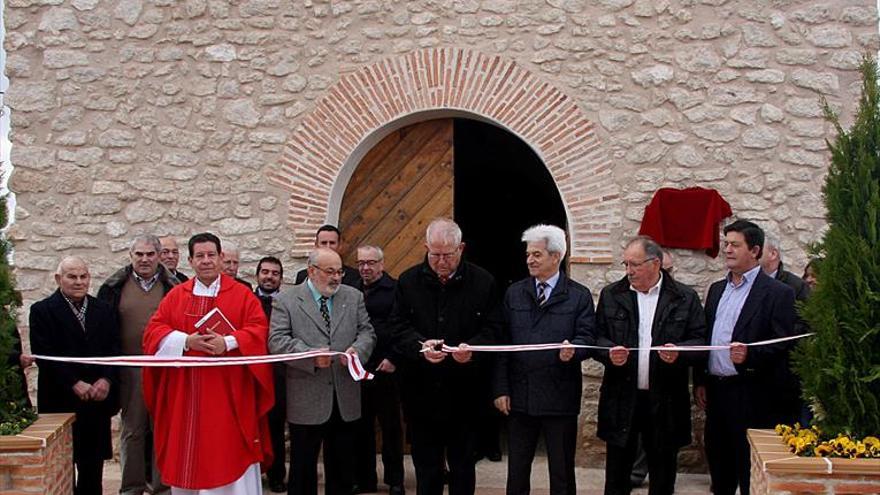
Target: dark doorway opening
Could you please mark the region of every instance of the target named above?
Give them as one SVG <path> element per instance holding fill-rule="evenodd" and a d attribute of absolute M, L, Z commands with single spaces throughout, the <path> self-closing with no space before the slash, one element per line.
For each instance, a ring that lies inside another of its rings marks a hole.
<path fill-rule="evenodd" d="M 524 255 L 525 248 L 521 240 L 522 231 L 538 223 L 552 224 L 567 230 L 565 210 L 555 182 L 544 164 L 531 148 L 514 134 L 493 125 L 469 119 L 454 119 L 454 216 L 457 223 L 461 226 L 466 244 L 466 259 L 490 271 L 495 277 L 502 293 L 512 283 L 528 276 Z"/>

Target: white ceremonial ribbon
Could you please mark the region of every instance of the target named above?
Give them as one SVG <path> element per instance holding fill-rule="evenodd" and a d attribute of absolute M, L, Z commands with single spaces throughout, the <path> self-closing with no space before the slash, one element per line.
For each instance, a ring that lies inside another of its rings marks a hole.
<path fill-rule="evenodd" d="M 610 350 L 612 347 L 577 344 L 550 343 L 542 344 L 500 345 L 465 345 L 464 347 L 443 345 L 441 351 L 448 353 L 464 350 L 476 352 L 512 352 L 531 351 L 554 350 L 570 348 L 579 349 Z M 731 345 L 699 345 L 695 346 L 652 346 L 646 349 L 638 347 L 625 347 L 627 351 L 636 352 L 641 350 L 660 351 L 705 351 L 729 349 Z M 749 347 L 754 347 L 774 344 L 799 339 L 813 335 L 813 333 L 807 333 L 798 335 L 742 344 Z M 430 348 L 423 348 L 421 352 L 427 352 Z"/>
<path fill-rule="evenodd" d="M 50 361 L 81 364 L 138 367 L 173 367 L 177 368 L 190 367 L 232 366 L 239 365 L 265 364 L 325 356 L 347 356 L 347 368 L 354 381 L 369 380 L 373 379 L 373 375 L 365 370 L 357 354 L 351 354 L 335 351 L 320 351 L 316 350 L 297 353 L 280 354 L 253 356 L 228 356 L 224 357 L 194 356 L 184 356 L 171 358 L 152 355 L 111 356 L 107 357 L 76 357 L 33 355 L 34 358 Z"/>

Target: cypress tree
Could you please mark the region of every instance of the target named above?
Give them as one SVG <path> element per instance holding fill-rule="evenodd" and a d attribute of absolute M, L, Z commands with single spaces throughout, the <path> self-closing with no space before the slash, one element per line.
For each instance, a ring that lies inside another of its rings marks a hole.
<path fill-rule="evenodd" d="M 817 265 L 818 287 L 800 311 L 816 335 L 803 341 L 798 347 L 795 357 L 795 369 L 801 378 L 804 396 L 815 412 L 815 423 L 828 435 L 846 433 L 858 438 L 880 434 L 880 98 L 876 60 L 866 57 L 861 66 L 863 82 L 858 111 L 850 130 L 843 129 L 837 115 L 824 103 L 826 117 L 836 128 L 837 138 L 827 144 L 831 152 L 831 163 L 823 190 L 829 228 L 814 250 L 823 257 Z"/>

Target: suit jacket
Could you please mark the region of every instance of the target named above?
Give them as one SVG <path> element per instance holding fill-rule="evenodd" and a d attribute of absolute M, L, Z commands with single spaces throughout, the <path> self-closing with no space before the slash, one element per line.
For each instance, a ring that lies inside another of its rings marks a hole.
<path fill-rule="evenodd" d="M 502 338 L 503 343 L 520 344 L 557 343 L 567 340 L 572 344 L 593 345 L 595 337 L 595 316 L 593 300 L 590 290 L 561 273 L 558 281 L 546 302 L 540 306 L 537 300 L 535 278 L 529 277 L 511 285 L 504 297 L 505 331 Z M 494 364 L 493 397 L 510 396 L 511 411 L 536 416 L 577 415 L 581 410 L 582 379 L 581 362 L 589 356 L 585 349 L 578 349 L 572 359 L 566 362 L 559 360 L 559 350 L 532 352 L 498 353 Z"/>
<path fill-rule="evenodd" d="M 393 364 L 399 362 L 399 358 L 392 353 L 392 342 L 393 336 L 388 321 L 392 310 L 396 285 L 397 281 L 388 274 L 383 272 L 381 278 L 368 287 L 364 286 L 362 278 L 353 286 L 364 293 L 366 308 L 377 337 L 377 343 L 371 355 L 369 362 L 364 363 L 368 370 L 374 370 L 387 357 Z"/>
<path fill-rule="evenodd" d="M 664 449 L 681 447 L 691 442 L 691 417 L 689 383 L 689 366 L 695 363 L 702 364 L 705 359 L 705 352 L 680 352 L 675 363 L 664 363 L 656 352 L 651 352 L 649 359 L 649 399 L 654 428 L 654 448 Z M 607 350 L 594 351 L 594 357 L 606 366 L 600 391 L 597 435 L 610 444 L 622 447 L 627 444 L 637 401 L 638 381 L 638 354 L 633 352 L 622 367 L 611 364 Z M 705 317 L 696 292 L 675 280 L 664 271 L 663 279 L 652 325 L 652 345 L 674 344 L 683 346 L 704 345 L 706 341 Z M 637 295 L 631 290 L 629 280 L 625 277 L 606 287 L 600 295 L 597 313 L 597 332 L 596 345 L 606 347 L 618 346 L 639 347 L 639 319 Z"/>
<path fill-rule="evenodd" d="M 118 373 L 116 367 L 73 364 L 52 361 L 38 360 L 39 372 L 37 391 L 38 409 L 40 413 L 59 412 L 76 412 L 80 438 L 74 440 L 74 454 L 76 458 L 110 459 L 112 453 L 109 418 L 118 411 Z M 119 335 L 115 314 L 109 306 L 96 298 L 89 296 L 84 331 L 59 289 L 54 294 L 31 305 L 29 318 L 31 349 L 34 354 L 58 356 L 81 357 L 110 356 L 119 355 Z M 103 377 L 110 382 L 110 393 L 103 402 L 83 401 L 74 394 L 73 387 L 80 380 L 91 384 Z"/>
<path fill-rule="evenodd" d="M 798 420 L 803 407 L 803 401 L 801 397 L 801 385 L 799 379 L 792 369 L 790 353 L 786 353 L 779 361 L 773 372 L 773 379 L 777 385 L 774 404 L 775 412 L 771 422 L 791 424 Z M 811 293 L 809 286 L 798 276 L 784 269 L 784 265 L 780 263 L 775 279 L 794 289 L 796 304 L 805 304 Z M 799 335 L 810 332 L 809 326 L 796 309 L 794 324 L 794 333 Z"/>
<path fill-rule="evenodd" d="M 358 290 L 341 284 L 333 298 L 331 316 L 331 327 L 329 333 L 307 283 L 287 289 L 273 300 L 273 305 L 268 346 L 271 354 L 302 352 L 323 348 L 343 352 L 351 346 L 356 350 L 362 363 L 366 363 L 377 341 L 365 307 L 363 296 Z M 291 423 L 303 425 L 319 425 L 328 421 L 332 412 L 334 394 L 342 419 L 347 422 L 357 420 L 361 415 L 360 384 L 352 380 L 346 368 L 340 365 L 337 357 L 329 368 L 316 368 L 313 359 L 287 361 L 286 380 L 288 397 L 292 399 L 287 401 L 287 420 Z"/>
<path fill-rule="evenodd" d="M 793 289 L 758 270 L 756 278 L 734 326 L 731 342 L 749 343 L 794 335 L 795 329 L 795 295 Z M 773 378 L 774 371 L 787 351 L 792 347 L 791 343 L 778 344 L 749 347 L 744 363 L 735 365 L 738 374 L 746 382 L 749 393 L 748 401 L 752 404 L 749 425 L 753 427 L 775 426 L 768 405 L 773 403 L 777 386 Z M 706 304 L 707 341 L 711 343 L 713 329 L 719 302 L 728 282 L 726 278 L 712 284 L 707 295 Z M 696 385 L 703 385 L 707 382 L 708 366 L 695 367 L 694 381 Z"/>

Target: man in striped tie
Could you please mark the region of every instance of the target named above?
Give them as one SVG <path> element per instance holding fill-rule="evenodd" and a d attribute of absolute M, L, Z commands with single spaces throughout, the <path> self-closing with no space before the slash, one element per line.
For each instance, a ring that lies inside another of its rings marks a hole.
<path fill-rule="evenodd" d="M 504 414 L 509 416 L 509 449 L 507 494 L 524 494 L 530 493 L 530 473 L 539 434 L 543 433 L 547 450 L 551 495 L 574 495 L 576 491 L 574 462 L 582 388 L 580 363 L 588 356 L 587 349 L 564 348 L 560 350 L 502 353 L 497 360 L 494 381 L 495 405 Z M 505 341 L 511 344 L 559 343 L 588 345 L 593 343 L 595 323 L 594 307 L 590 290 L 561 273 L 560 266 L 566 252 L 566 235 L 561 228 L 549 225 L 537 225 L 525 231 L 522 238 L 526 245 L 526 260 L 530 276 L 510 286 L 505 295 L 503 308 L 506 314 Z"/>

